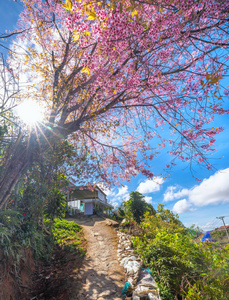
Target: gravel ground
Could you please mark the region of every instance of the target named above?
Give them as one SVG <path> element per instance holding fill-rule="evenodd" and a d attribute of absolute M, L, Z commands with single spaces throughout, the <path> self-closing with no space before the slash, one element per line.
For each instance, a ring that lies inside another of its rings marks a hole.
<path fill-rule="evenodd" d="M 124 272 L 117 259 L 117 237 L 114 228 L 106 225 L 108 221 L 96 216 L 89 216 L 78 219 L 74 219 L 74 221 L 83 227 L 84 234 L 88 244 L 87 249 L 87 253 L 83 262 L 83 266 L 80 270 L 77 276 L 75 288 L 70 300 L 92 300 L 96 299 L 98 300 L 109 299 L 116 300 L 121 299 L 121 291 L 125 282 Z"/>

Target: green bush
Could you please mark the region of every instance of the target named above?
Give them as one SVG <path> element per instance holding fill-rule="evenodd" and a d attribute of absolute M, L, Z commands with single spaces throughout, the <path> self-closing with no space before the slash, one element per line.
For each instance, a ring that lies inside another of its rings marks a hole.
<path fill-rule="evenodd" d="M 52 233 L 53 239 L 55 244 L 71 252 L 74 251 L 78 251 L 81 255 L 85 255 L 84 251 L 80 246 L 82 242 L 81 243 L 82 234 L 80 234 L 82 230 L 82 227 L 77 224 L 73 221 L 72 221 L 63 220 L 55 218 L 54 221 L 52 229 Z M 48 222 L 50 221 L 45 221 Z"/>
<path fill-rule="evenodd" d="M 133 220 L 139 224 L 141 221 L 141 219 L 146 212 L 147 212 L 153 216 L 156 212 L 151 204 L 149 204 L 144 200 L 144 196 L 140 193 L 136 191 L 137 192 L 131 192 L 129 196 L 129 200 L 125 202 L 119 207 L 118 212 L 121 218 L 126 218 L 129 220 Z"/>
<path fill-rule="evenodd" d="M 210 243 L 194 242 L 192 236 L 188 234 L 186 229 L 174 214 L 168 210 L 165 210 L 163 206 L 159 205 L 157 216 L 146 215 L 140 226 L 143 231 L 142 235 L 137 237 L 132 238 L 135 250 L 142 258 L 145 265 L 150 268 L 154 278 L 158 284 L 161 294 L 162 299 L 167 300 L 172 300 L 174 297 L 193 300 L 196 299 L 207 299 L 211 300 L 218 299 L 229 299 L 229 270 L 228 266 L 229 258 L 229 247 L 222 248 L 218 244 Z"/>
<path fill-rule="evenodd" d="M 19 263 L 21 255 L 23 250 L 30 247 L 33 251 L 35 258 L 46 257 L 51 253 L 51 247 L 50 242 L 47 237 L 41 229 L 34 223 L 32 219 L 28 219 L 28 216 L 24 215 L 21 212 L 11 209 L 0 212 L 0 246 L 5 256 L 5 259 L 9 259 L 17 264 Z"/>
<path fill-rule="evenodd" d="M 216 240 L 221 240 L 225 238 L 226 237 L 227 237 L 226 231 L 224 230 L 218 231 L 217 229 L 211 232 L 211 234 L 212 238 Z"/>

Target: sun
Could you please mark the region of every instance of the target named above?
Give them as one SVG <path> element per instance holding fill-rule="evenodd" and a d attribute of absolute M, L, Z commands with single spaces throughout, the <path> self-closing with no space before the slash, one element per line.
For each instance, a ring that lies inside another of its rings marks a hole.
<path fill-rule="evenodd" d="M 32 126 L 39 122 L 41 122 L 44 118 L 44 108 L 39 105 L 36 101 L 32 100 L 27 100 L 18 105 L 17 109 L 17 113 L 21 120 L 28 125 Z"/>

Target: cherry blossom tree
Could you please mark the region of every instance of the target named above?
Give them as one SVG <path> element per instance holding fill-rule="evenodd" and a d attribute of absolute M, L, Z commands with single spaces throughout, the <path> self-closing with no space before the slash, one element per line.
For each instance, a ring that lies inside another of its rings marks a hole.
<path fill-rule="evenodd" d="M 73 1 L 37 0 L 29 1 L 23 0 L 25 9 L 21 16 L 18 30 L 22 32 L 18 40 L 14 45 L 14 51 L 9 63 L 13 70 L 19 70 L 16 75 L 19 81 L 25 83 L 19 92 L 18 101 L 33 99 L 46 108 L 46 118 L 42 123 L 38 123 L 23 133 L 21 140 L 15 146 L 14 151 L 3 170 L 0 180 L 0 208 L 5 204 L 21 173 L 26 171 L 31 161 L 60 139 L 68 139 L 75 147 L 76 158 L 71 173 L 78 183 L 102 181 L 112 185 L 140 173 L 152 178 L 154 170 L 150 167 L 151 161 L 165 147 L 171 155 L 171 163 L 168 168 L 175 163 L 174 158 L 191 163 L 195 160 L 210 168 L 206 153 L 212 152 L 216 134 L 222 131 L 222 127 L 214 128 L 211 124 L 215 116 L 229 113 L 223 107 L 223 97 L 228 95 L 227 88 L 221 96 L 220 80 L 228 72 L 228 2 L 211 0 L 188 1 L 180 0 L 148 1 Z"/>

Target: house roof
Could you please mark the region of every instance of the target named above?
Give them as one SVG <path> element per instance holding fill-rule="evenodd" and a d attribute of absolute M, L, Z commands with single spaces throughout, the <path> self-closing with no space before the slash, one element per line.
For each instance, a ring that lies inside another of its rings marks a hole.
<path fill-rule="evenodd" d="M 72 194 L 77 194 L 77 198 L 80 199 L 88 199 L 90 198 L 91 199 L 99 197 L 97 195 L 97 191 L 86 190 L 74 189 L 73 191 L 72 189 Z"/>
<path fill-rule="evenodd" d="M 98 191 L 100 191 L 104 196 L 106 200 L 106 194 L 97 186 L 95 186 L 94 190 L 89 189 L 87 186 L 75 186 L 74 184 L 70 183 L 70 188 L 69 190 L 71 195 L 72 195 L 78 198 L 77 199 L 81 200 L 94 199 L 98 202 L 104 205 L 113 209 L 114 207 L 106 201 L 102 201 L 99 199 L 98 198 Z"/>
<path fill-rule="evenodd" d="M 225 230 L 225 226 L 221 226 L 217 228 L 216 227 L 215 231 L 220 231 Z M 226 229 L 229 230 L 229 225 L 226 225 Z"/>
<path fill-rule="evenodd" d="M 106 198 L 106 194 L 97 186 L 95 186 L 94 190 L 89 189 L 87 186 L 76 186 L 72 184 L 70 184 L 70 189 L 72 193 L 77 192 L 77 197 L 80 199 L 92 198 L 96 198 L 98 194 L 98 191 L 100 191 Z"/>

